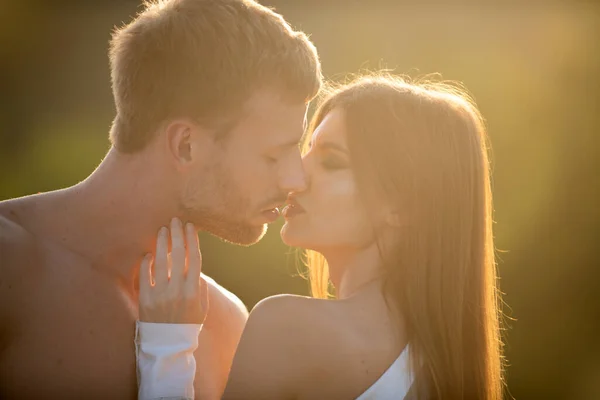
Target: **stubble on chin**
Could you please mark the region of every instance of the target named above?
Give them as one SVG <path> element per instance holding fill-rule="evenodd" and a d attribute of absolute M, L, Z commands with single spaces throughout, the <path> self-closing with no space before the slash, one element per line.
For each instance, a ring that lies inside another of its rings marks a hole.
<path fill-rule="evenodd" d="M 206 227 L 205 231 L 229 243 L 236 244 L 234 245 L 249 246 L 255 244 L 263 238 L 267 231 L 267 225 L 257 226 L 253 226 L 241 223 L 228 223 L 226 224 L 215 224 Z"/>
<path fill-rule="evenodd" d="M 251 205 L 238 191 L 230 176 L 224 171 L 220 165 L 215 165 L 207 173 L 211 173 L 209 181 L 198 179 L 193 186 L 188 186 L 179 203 L 181 215 L 196 226 L 200 231 L 204 231 L 225 241 L 237 245 L 248 246 L 259 242 L 267 231 L 267 225 L 256 225 L 249 223 L 247 215 Z"/>
<path fill-rule="evenodd" d="M 204 231 L 229 243 L 244 246 L 249 246 L 255 244 L 263 238 L 267 231 L 267 225 L 256 226 L 244 221 L 242 216 L 237 220 L 231 215 L 224 216 L 217 213 L 206 210 L 183 208 L 183 214 L 187 220 L 193 223 L 199 231 Z"/>

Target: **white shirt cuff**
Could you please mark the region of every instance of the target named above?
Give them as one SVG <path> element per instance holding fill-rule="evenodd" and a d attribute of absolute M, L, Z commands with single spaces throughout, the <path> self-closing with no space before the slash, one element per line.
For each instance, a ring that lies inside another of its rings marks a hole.
<path fill-rule="evenodd" d="M 151 323 L 136 321 L 136 333 L 135 337 L 138 385 L 138 399 L 143 400 L 149 400 L 169 398 L 184 399 L 194 399 L 194 378 L 196 370 L 196 362 L 193 354 L 198 346 L 198 337 L 202 328 L 202 324 L 181 324 Z"/>

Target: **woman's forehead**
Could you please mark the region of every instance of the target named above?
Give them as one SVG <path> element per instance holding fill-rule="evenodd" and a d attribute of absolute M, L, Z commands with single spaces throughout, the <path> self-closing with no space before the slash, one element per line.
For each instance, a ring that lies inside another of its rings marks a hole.
<path fill-rule="evenodd" d="M 332 142 L 341 145 L 346 145 L 346 135 L 344 111 L 340 109 L 334 109 L 325 115 L 325 116 L 314 132 L 311 139 L 313 145 L 322 142 Z"/>

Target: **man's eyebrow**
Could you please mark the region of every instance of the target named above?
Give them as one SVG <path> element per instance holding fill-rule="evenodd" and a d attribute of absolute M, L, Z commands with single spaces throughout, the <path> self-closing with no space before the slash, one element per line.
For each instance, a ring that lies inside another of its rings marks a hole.
<path fill-rule="evenodd" d="M 297 147 L 299 146 L 302 140 L 300 139 L 298 140 L 291 140 L 280 144 L 275 147 L 278 149 L 283 149 Z"/>

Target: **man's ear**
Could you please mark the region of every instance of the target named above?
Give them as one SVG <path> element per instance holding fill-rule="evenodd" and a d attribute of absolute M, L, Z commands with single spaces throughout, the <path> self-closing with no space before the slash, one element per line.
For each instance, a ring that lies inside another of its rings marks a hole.
<path fill-rule="evenodd" d="M 208 140 L 211 134 L 192 121 L 186 119 L 172 120 L 165 129 L 168 154 L 171 159 L 176 164 L 179 169 L 184 169 L 195 161 L 198 157 L 202 157 L 202 152 L 208 150 L 209 145 Z"/>

